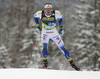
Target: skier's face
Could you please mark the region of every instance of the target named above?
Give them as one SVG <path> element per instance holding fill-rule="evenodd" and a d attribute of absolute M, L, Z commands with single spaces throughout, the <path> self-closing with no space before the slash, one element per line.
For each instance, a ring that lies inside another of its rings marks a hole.
<path fill-rule="evenodd" d="M 46 8 L 45 11 L 47 15 L 50 15 L 52 10 L 51 8 Z"/>

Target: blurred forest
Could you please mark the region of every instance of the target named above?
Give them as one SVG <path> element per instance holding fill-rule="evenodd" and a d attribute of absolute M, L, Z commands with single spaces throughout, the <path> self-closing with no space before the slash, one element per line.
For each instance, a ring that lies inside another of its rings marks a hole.
<path fill-rule="evenodd" d="M 47 0 L 0 0 L 0 68 L 35 68 L 42 67 L 43 65 L 42 55 L 41 50 L 42 52 L 42 47 L 40 39 L 41 35 L 37 32 L 34 20 L 34 13 L 39 10 L 43 10 L 44 4 L 44 3 L 49 2 L 51 2 L 53 5 L 53 9 L 58 10 L 62 13 L 63 17 L 63 22 L 64 30 L 65 32 L 63 37 L 62 38 L 68 51 L 70 52 L 71 56 L 76 64 L 81 68 L 84 70 L 92 70 L 99 71 L 100 69 L 100 0 L 51 0 L 53 1 Z M 48 59 L 49 67 L 53 69 L 62 70 L 73 70 L 70 65 L 69 63 L 64 56 L 64 54 L 59 50 L 57 46 L 55 46 L 53 41 L 51 40 L 50 39 L 48 50 Z M 59 31 L 58 23 L 57 21 L 57 28 Z"/>

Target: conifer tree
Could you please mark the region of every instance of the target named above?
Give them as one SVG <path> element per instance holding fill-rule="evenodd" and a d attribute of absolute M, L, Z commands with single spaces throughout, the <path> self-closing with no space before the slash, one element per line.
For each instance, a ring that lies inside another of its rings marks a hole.
<path fill-rule="evenodd" d="M 98 46 L 100 45 L 98 42 L 99 38 L 98 37 L 100 33 L 99 28 L 99 9 L 97 9 L 97 2 L 98 4 L 97 0 L 80 0 L 80 3 L 83 5 L 79 6 L 81 5 L 76 5 L 76 13 L 77 15 L 73 18 L 77 21 L 76 30 L 76 34 L 75 43 L 73 45 L 75 46 L 76 54 L 75 60 L 79 61 L 81 67 L 82 65 L 82 68 L 87 69 L 97 70 L 100 69 L 98 66 L 98 64 L 100 65 L 99 63 L 97 63 L 98 60 L 100 56 L 100 51 Z"/>

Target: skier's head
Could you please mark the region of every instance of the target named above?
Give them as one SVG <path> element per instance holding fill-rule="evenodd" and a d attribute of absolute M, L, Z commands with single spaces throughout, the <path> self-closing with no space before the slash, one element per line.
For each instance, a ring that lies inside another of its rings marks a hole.
<path fill-rule="evenodd" d="M 48 15 L 51 14 L 52 8 L 52 4 L 50 3 L 45 3 L 44 6 L 45 13 Z"/>

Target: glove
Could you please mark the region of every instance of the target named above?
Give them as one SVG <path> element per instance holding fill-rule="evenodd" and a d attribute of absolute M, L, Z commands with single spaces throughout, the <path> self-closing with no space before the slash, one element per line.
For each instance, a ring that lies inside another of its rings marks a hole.
<path fill-rule="evenodd" d="M 61 26 L 59 32 L 61 35 L 62 37 L 64 35 L 64 31 Z"/>
<path fill-rule="evenodd" d="M 37 26 L 37 30 L 40 34 L 41 30 L 40 26 Z"/>

